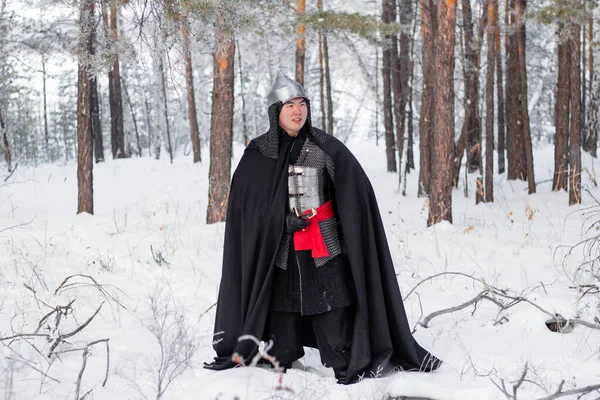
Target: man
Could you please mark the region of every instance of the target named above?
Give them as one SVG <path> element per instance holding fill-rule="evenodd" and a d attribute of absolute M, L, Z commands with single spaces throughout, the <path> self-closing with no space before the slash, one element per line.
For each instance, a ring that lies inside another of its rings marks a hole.
<path fill-rule="evenodd" d="M 410 331 L 381 219 L 371 184 L 357 160 L 339 140 L 311 126 L 310 103 L 301 85 L 279 72 L 268 96 L 269 131 L 250 142 L 232 178 L 226 222 L 222 277 L 217 306 L 214 345 L 218 357 L 206 368 L 219 369 L 229 368 L 256 355 L 257 345 L 251 340 L 237 340 L 243 335 L 251 335 L 257 339 L 274 342 L 269 352 L 286 368 L 303 355 L 303 346 L 318 347 L 324 365 L 332 367 L 339 383 L 352 383 L 363 377 L 378 376 L 393 370 L 411 370 L 430 371 L 439 367 L 442 362 L 417 344 Z"/>

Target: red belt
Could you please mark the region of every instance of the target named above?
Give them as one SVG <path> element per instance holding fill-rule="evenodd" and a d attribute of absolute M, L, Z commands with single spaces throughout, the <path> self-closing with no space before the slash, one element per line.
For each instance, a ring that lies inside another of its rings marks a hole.
<path fill-rule="evenodd" d="M 295 250 L 312 250 L 312 256 L 313 258 L 330 256 L 320 229 L 318 222 L 332 218 L 334 215 L 331 199 L 316 209 L 304 211 L 303 215 L 313 215 L 308 217 L 309 224 L 307 227 L 294 233 L 294 244 Z"/>

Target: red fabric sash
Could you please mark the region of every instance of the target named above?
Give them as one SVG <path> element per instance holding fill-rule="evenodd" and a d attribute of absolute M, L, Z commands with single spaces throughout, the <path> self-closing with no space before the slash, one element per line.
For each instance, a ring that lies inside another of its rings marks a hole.
<path fill-rule="evenodd" d="M 329 252 L 324 241 L 318 222 L 332 218 L 334 215 L 331 199 L 316 209 L 316 215 L 308 220 L 309 224 L 307 227 L 294 233 L 294 244 L 295 250 L 312 250 L 312 257 L 315 258 L 329 256 Z M 311 214 L 312 210 L 308 210 L 303 213 L 306 214 Z"/>

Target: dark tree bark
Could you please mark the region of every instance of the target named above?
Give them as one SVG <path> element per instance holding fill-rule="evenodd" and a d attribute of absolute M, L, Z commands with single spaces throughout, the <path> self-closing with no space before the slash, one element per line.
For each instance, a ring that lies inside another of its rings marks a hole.
<path fill-rule="evenodd" d="M 563 190 L 567 191 L 568 185 L 569 155 L 570 103 L 570 97 L 571 93 L 570 84 L 571 55 L 569 49 L 569 39 L 565 37 L 565 30 L 569 28 L 563 23 L 559 23 L 558 54 L 558 72 L 556 96 L 555 117 L 555 143 L 554 162 L 553 191 Z"/>
<path fill-rule="evenodd" d="M 432 177 L 428 226 L 445 220 L 452 223 L 452 171 L 454 151 L 454 53 L 456 14 L 456 0 L 438 0 L 438 22 L 435 43 L 435 78 L 434 101 L 435 112 L 433 116 L 433 150 L 432 159 L 436 160 L 432 165 Z"/>
<path fill-rule="evenodd" d="M 569 43 L 569 50 L 571 61 L 570 77 L 571 81 L 571 114 L 570 135 L 569 139 L 570 143 L 570 152 L 569 159 L 570 163 L 569 174 L 569 205 L 577 204 L 581 204 L 581 147 L 582 121 L 581 84 L 581 74 L 580 61 L 581 57 L 580 44 L 581 26 L 576 23 L 571 23 L 572 37 Z"/>
<path fill-rule="evenodd" d="M 382 59 L 383 98 L 383 107 L 385 135 L 387 168 L 387 172 L 397 172 L 396 162 L 394 127 L 392 103 L 392 83 L 391 79 L 392 71 L 392 49 L 388 48 L 383 50 Z M 382 22 L 387 23 L 394 22 L 394 5 L 391 0 L 383 0 L 382 6 Z M 386 35 L 386 40 L 391 40 L 391 35 Z"/>
<path fill-rule="evenodd" d="M 295 80 L 299 83 L 304 86 L 304 79 L 305 47 L 306 46 L 305 39 L 305 33 L 306 27 L 303 22 L 299 22 L 297 28 L 296 55 L 296 71 Z M 305 0 L 297 0 L 297 5 L 296 12 L 301 19 L 305 14 Z"/>
<path fill-rule="evenodd" d="M 463 128 L 465 132 L 467 156 L 467 169 L 470 173 L 477 171 L 482 172 L 482 143 L 481 118 L 479 108 L 479 54 L 481 46 L 481 41 L 475 42 L 473 31 L 472 14 L 470 0 L 462 0 L 463 32 L 464 32 L 465 60 L 464 75 L 465 73 L 465 96 L 464 100 L 465 114 L 465 119 Z"/>
<path fill-rule="evenodd" d="M 113 53 L 113 64 L 108 73 L 109 83 L 109 98 L 111 122 L 111 147 L 113 159 L 125 157 L 123 121 L 122 100 L 120 83 L 119 58 L 116 49 L 118 39 L 117 12 L 117 0 L 102 0 L 103 16 L 103 23 L 107 39 L 107 45 L 109 53 Z M 107 1 L 110 1 L 110 15 L 107 9 Z"/>
<path fill-rule="evenodd" d="M 169 119 L 168 105 L 167 98 L 167 93 L 164 64 L 161 55 L 159 58 L 159 63 L 161 82 L 162 95 L 165 123 L 166 131 L 167 149 L 169 153 L 170 158 L 170 162 L 172 165 L 174 159 Z M 160 156 L 160 146 L 157 146 L 156 157 L 158 160 Z"/>
<path fill-rule="evenodd" d="M 496 18 L 495 47 L 496 52 L 495 56 L 496 64 L 497 92 L 497 97 L 498 131 L 497 138 L 498 172 L 501 174 L 505 172 L 505 134 L 506 130 L 505 125 L 505 105 L 503 79 L 502 59 L 501 42 L 501 32 L 498 13 L 497 11 Z M 496 3 L 496 9 L 498 12 L 499 8 L 498 3 Z"/>
<path fill-rule="evenodd" d="M 188 113 L 190 128 L 190 133 L 193 151 L 193 163 L 201 162 L 201 145 L 200 141 L 196 109 L 193 77 L 192 62 L 190 48 L 190 44 L 188 20 L 185 14 L 182 18 L 182 27 L 184 47 L 184 53 L 186 69 L 186 83 L 187 91 Z"/>
<path fill-rule="evenodd" d="M 209 185 L 207 216 L 207 224 L 225 221 L 229 189 L 231 170 L 232 138 L 233 114 L 234 98 L 233 94 L 235 43 L 229 32 L 224 29 L 224 16 L 220 15 L 216 35 L 217 43 L 214 55 L 213 90 L 211 124 L 210 150 Z"/>
<path fill-rule="evenodd" d="M 325 33 L 323 36 L 323 46 L 325 66 L 325 73 L 326 93 L 327 101 L 328 127 L 327 131 L 330 135 L 334 135 L 334 124 L 333 107 L 332 88 L 331 81 L 330 64 L 330 60 L 328 48 L 328 43 L 327 36 Z"/>
<path fill-rule="evenodd" d="M 497 0 L 489 0 L 487 7 L 488 13 L 487 46 L 487 60 L 486 95 L 486 133 L 485 156 L 485 202 L 494 202 L 493 190 L 494 152 L 494 84 L 496 45 L 497 19 Z"/>
<path fill-rule="evenodd" d="M 407 68 L 404 64 L 408 63 L 408 59 L 401 59 L 399 55 L 399 41 L 397 35 L 391 35 L 392 47 L 390 53 L 390 61 L 393 99 L 393 119 L 395 122 L 395 139 L 398 156 L 398 170 L 401 171 L 403 151 L 404 151 L 404 112 L 406 100 L 405 86 L 407 85 Z M 396 0 L 389 0 L 390 4 L 390 14 L 389 19 L 396 23 Z M 401 181 L 402 175 L 399 173 L 399 180 Z"/>
<path fill-rule="evenodd" d="M 327 119 L 325 99 L 325 67 L 324 63 L 323 40 L 323 35 L 320 30 L 318 33 L 318 42 L 319 64 L 319 76 L 320 98 L 321 124 L 321 129 L 327 132 Z M 322 0 L 317 1 L 318 10 L 322 12 Z"/>
<path fill-rule="evenodd" d="M 94 149 L 95 163 L 105 162 L 104 153 L 102 129 L 100 118 L 99 105 L 99 101 L 97 85 L 97 78 L 95 74 L 90 78 L 91 92 L 92 128 L 93 143 Z"/>
<path fill-rule="evenodd" d="M 411 68 L 411 40 L 410 35 L 406 30 L 414 18 L 411 0 L 399 0 L 399 22 L 403 28 L 399 35 L 399 53 L 400 80 L 399 84 L 400 88 L 400 104 L 399 106 L 401 118 L 397 122 L 400 126 L 398 130 L 400 132 L 402 139 L 397 145 L 400 156 L 400 162 L 404 148 L 404 136 L 407 125 L 412 123 L 411 120 L 407 119 L 406 110 L 410 92 L 409 81 L 412 75 Z M 401 162 L 397 163 L 400 167 Z"/>
<path fill-rule="evenodd" d="M 598 119 L 599 117 L 600 89 L 600 74 L 596 73 L 594 67 L 594 46 L 590 45 L 588 48 L 589 54 L 588 59 L 590 74 L 590 96 L 589 107 L 587 108 L 587 112 L 584 130 L 583 150 L 589 153 L 595 158 L 597 157 L 597 145 L 598 131 L 600 128 Z M 590 14 L 588 21 L 588 39 L 591 44 L 593 41 L 593 18 Z"/>
<path fill-rule="evenodd" d="M 241 48 L 236 45 L 238 56 L 238 67 L 240 79 L 240 92 L 242 104 L 242 123 L 244 143 L 246 146 L 249 144 L 250 140 L 248 129 L 246 111 L 246 100 L 244 88 L 245 84 L 243 66 Z"/>
<path fill-rule="evenodd" d="M 47 99 L 46 80 L 47 76 L 45 55 L 44 53 L 42 56 L 42 66 L 43 88 L 43 107 L 44 129 L 44 140 L 46 157 L 52 162 L 53 161 L 50 156 L 49 147 L 49 134 L 47 112 Z"/>
<path fill-rule="evenodd" d="M 102 129 L 100 117 L 98 87 L 97 80 L 97 76 L 95 72 L 90 77 L 91 103 L 92 121 L 92 137 L 95 163 L 105 162 L 104 153 Z M 91 55 L 96 55 L 96 33 L 94 28 L 91 33 Z"/>
<path fill-rule="evenodd" d="M 507 115 L 511 116 L 507 122 L 507 143 L 508 179 L 513 180 L 518 179 L 525 180 L 527 174 L 524 148 L 523 131 L 523 121 L 522 110 L 520 102 L 521 97 L 522 83 L 520 78 L 519 61 L 519 49 L 518 45 L 521 32 L 521 27 L 518 25 L 516 17 L 516 2 L 521 0 L 507 0 L 509 3 L 507 34 L 508 50 L 506 74 L 507 104 Z"/>
<path fill-rule="evenodd" d="M 536 192 L 536 188 L 534 172 L 534 164 L 532 142 L 528 109 L 528 91 L 526 61 L 526 30 L 525 23 L 523 18 L 526 11 L 526 0 L 517 0 L 515 9 L 516 11 L 516 22 L 520 29 L 520 33 L 517 38 L 518 58 L 520 87 L 519 98 L 521 122 L 521 136 L 523 140 L 525 157 L 525 166 L 528 185 L 528 193 L 532 194 Z"/>
<path fill-rule="evenodd" d="M 134 124 L 134 129 L 136 141 L 137 154 L 141 157 L 142 153 L 139 137 L 139 133 L 135 111 L 131 99 L 128 92 L 127 87 L 125 80 L 122 80 L 122 85 L 123 91 L 125 95 L 126 100 L 129 106 L 133 124 Z"/>
<path fill-rule="evenodd" d="M 0 130 L 2 131 L 2 135 L 4 151 L 5 161 L 7 165 L 7 169 L 9 173 L 12 172 L 12 159 L 10 147 L 8 139 L 7 130 L 5 125 L 1 107 L 0 109 Z"/>
<path fill-rule="evenodd" d="M 330 71 L 330 61 L 328 49 L 327 36 L 324 32 L 318 31 L 318 39 L 319 65 L 321 113 L 322 117 L 322 129 L 332 136 L 334 134 L 333 129 L 334 124 L 333 115 L 333 108 L 332 93 Z M 323 0 L 317 0 L 317 9 L 321 12 L 323 11 Z"/>
<path fill-rule="evenodd" d="M 94 213 L 93 200 L 93 150 L 91 93 L 90 74 L 91 74 L 89 57 L 92 52 L 93 43 L 92 38 L 92 32 L 94 28 L 94 0 L 83 0 L 80 4 L 80 33 L 78 79 L 77 118 L 77 127 L 78 159 L 77 170 L 78 192 L 78 206 L 77 213 Z"/>
<path fill-rule="evenodd" d="M 434 50 L 437 20 L 437 5 L 431 0 L 419 0 L 421 19 L 422 55 L 423 63 L 423 77 L 422 100 L 420 112 L 419 127 L 419 139 L 420 162 L 418 196 L 427 196 L 431 194 L 430 185 L 431 187 L 432 161 L 433 112 L 434 79 L 435 70 L 434 61 Z"/>

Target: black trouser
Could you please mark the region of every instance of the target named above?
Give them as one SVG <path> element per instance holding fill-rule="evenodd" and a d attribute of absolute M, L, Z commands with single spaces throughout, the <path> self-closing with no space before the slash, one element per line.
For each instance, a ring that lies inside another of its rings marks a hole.
<path fill-rule="evenodd" d="M 304 335 L 311 334 L 311 328 L 324 366 L 333 368 L 337 377 L 344 373 L 348 367 L 352 335 L 354 306 L 350 306 L 319 314 L 303 316 L 299 313 L 289 312 L 270 311 L 268 326 L 269 337 L 273 342 L 273 346 L 269 352 L 283 365 L 288 365 L 304 355 L 303 345 L 306 341 Z"/>

